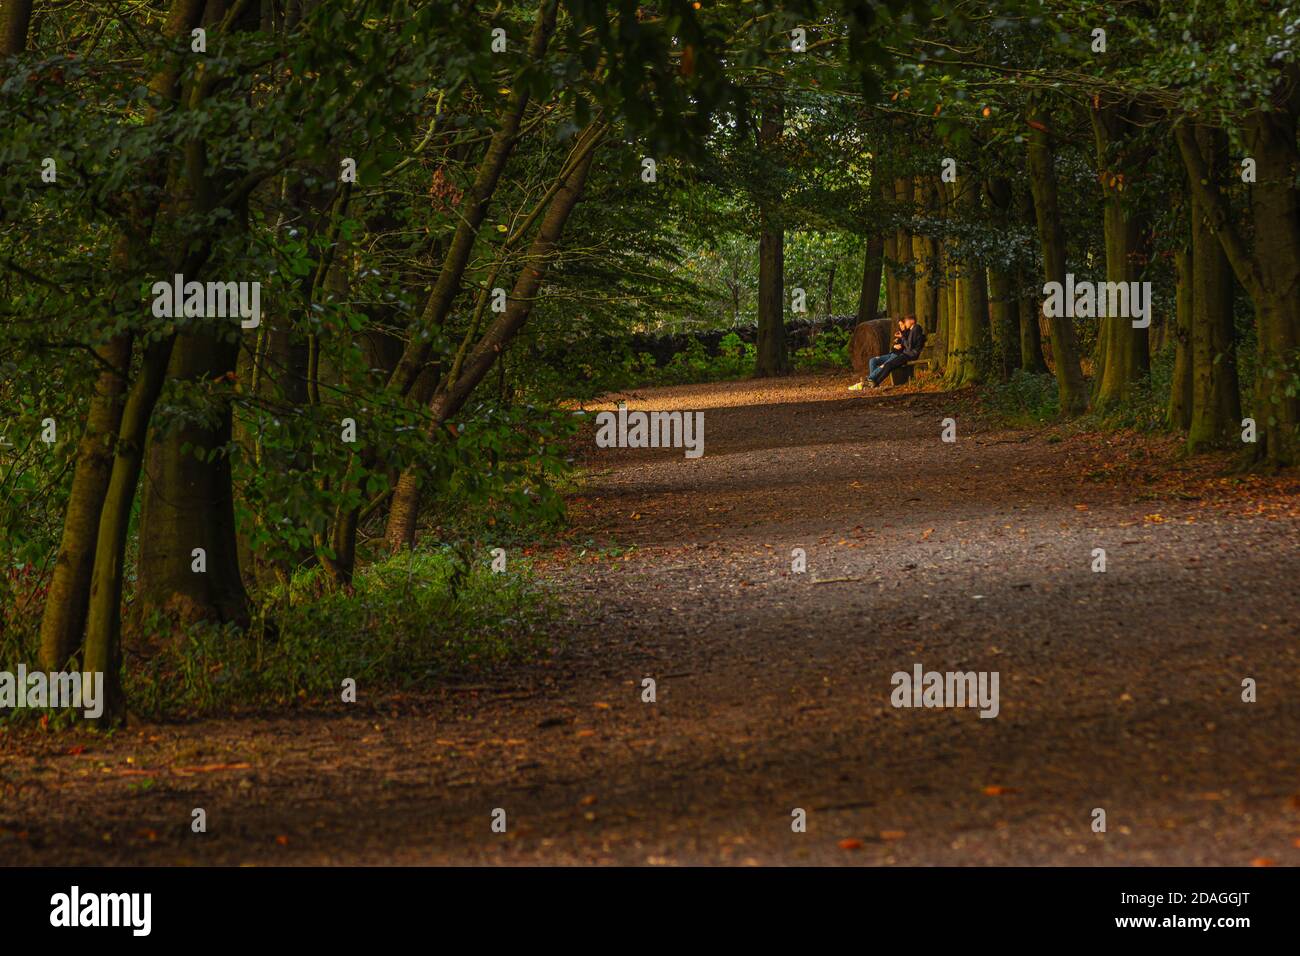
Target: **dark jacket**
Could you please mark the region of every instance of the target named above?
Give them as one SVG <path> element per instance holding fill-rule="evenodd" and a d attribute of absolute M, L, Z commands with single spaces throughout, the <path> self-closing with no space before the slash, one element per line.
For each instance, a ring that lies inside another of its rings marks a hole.
<path fill-rule="evenodd" d="M 918 324 L 913 326 L 910 330 L 905 330 L 900 333 L 900 339 L 901 349 L 895 350 L 909 361 L 914 361 L 918 359 L 926 341 L 926 334 L 923 328 Z"/>

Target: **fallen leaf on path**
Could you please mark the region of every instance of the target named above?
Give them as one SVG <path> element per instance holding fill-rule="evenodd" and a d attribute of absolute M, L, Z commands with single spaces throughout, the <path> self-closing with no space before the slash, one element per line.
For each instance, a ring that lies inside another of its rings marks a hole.
<path fill-rule="evenodd" d="M 1275 859 L 1264 857 L 1252 859 L 1251 866 L 1256 867 L 1270 867 L 1278 865 Z"/>
<path fill-rule="evenodd" d="M 906 836 L 906 832 L 902 830 L 885 830 L 880 832 L 880 838 L 885 841 L 898 840 L 903 838 Z"/>
<path fill-rule="evenodd" d="M 1019 788 L 991 785 L 983 788 L 983 794 L 991 796 L 997 796 L 1014 794 L 1019 792 Z"/>
<path fill-rule="evenodd" d="M 284 835 L 277 835 L 275 839 L 277 844 L 283 846 L 287 846 L 289 842 L 288 836 Z"/>
<path fill-rule="evenodd" d="M 82 744 L 78 744 L 71 747 L 65 752 L 69 755 L 79 755 L 85 752 L 86 746 Z"/>
<path fill-rule="evenodd" d="M 861 840 L 849 838 L 840 840 L 838 845 L 841 849 L 848 850 L 858 850 L 862 848 L 863 844 Z"/>

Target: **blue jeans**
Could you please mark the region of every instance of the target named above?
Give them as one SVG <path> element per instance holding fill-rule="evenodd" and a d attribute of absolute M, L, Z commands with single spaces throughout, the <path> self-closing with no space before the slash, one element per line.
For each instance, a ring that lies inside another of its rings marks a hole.
<path fill-rule="evenodd" d="M 870 358 L 868 365 L 869 377 L 873 383 L 878 383 L 887 374 L 902 365 L 906 364 L 907 359 L 899 353 L 891 353 Z"/>

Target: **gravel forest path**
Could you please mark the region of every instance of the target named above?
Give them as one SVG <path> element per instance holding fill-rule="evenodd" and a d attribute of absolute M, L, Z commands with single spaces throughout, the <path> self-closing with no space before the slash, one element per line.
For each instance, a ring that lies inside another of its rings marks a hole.
<path fill-rule="evenodd" d="M 499 864 L 1300 864 L 1300 498 L 1297 477 L 1225 477 L 1221 461 L 1181 462 L 1167 440 L 998 428 L 977 413 L 970 393 L 846 393 L 842 375 L 647 389 L 627 396 L 630 409 L 705 411 L 705 456 L 688 460 L 680 450 L 590 450 L 586 485 L 572 501 L 569 544 L 536 556 L 561 595 L 560 650 L 547 660 L 375 709 L 139 726 L 73 754 L 66 738 L 25 737 L 0 749 L 0 857 L 14 863 Z M 1000 711 L 990 720 L 969 708 L 894 708 L 892 674 L 925 671 L 997 671 Z M 208 834 L 189 833 L 191 807 L 207 810 Z M 957 442 L 940 441 L 942 418 L 957 420 Z M 490 831 L 493 809 L 507 811 L 507 833 Z M 807 572 L 791 573 L 793 548 L 806 550 Z M 642 678 L 655 678 L 657 702 L 642 702 Z M 807 833 L 792 832 L 793 809 L 807 811 Z M 1243 679 L 1257 682 L 1257 703 L 1242 702 Z M 1093 572 L 1093 548 L 1106 549 L 1106 573 Z M 1107 832 L 1092 832 L 1093 809 L 1105 809 Z"/>

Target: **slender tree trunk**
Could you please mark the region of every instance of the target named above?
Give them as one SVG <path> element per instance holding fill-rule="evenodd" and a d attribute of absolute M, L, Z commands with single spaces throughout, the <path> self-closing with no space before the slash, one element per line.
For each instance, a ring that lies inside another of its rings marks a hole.
<path fill-rule="evenodd" d="M 125 551 L 132 508 L 140 473 L 149 422 L 165 379 L 174 339 L 166 339 L 145 349 L 141 368 L 128 394 L 115 447 L 112 469 L 100 517 L 92 576 L 83 665 L 85 672 L 104 673 L 106 700 L 100 723 L 119 724 L 126 715 L 121 679 L 121 603 L 123 590 Z"/>
<path fill-rule="evenodd" d="M 95 546 L 104 496 L 112 469 L 114 446 L 121 420 L 122 404 L 129 378 L 132 347 L 131 336 L 118 336 L 96 350 L 100 360 L 110 367 L 99 374 L 89 406 L 85 428 L 79 443 L 73 481 L 66 508 L 60 548 L 42 613 L 40 665 L 48 671 L 61 671 L 80 649 L 86 619 Z"/>
<path fill-rule="evenodd" d="M 1065 283 L 1066 269 L 1066 251 L 1059 207 L 1054 159 L 1045 112 L 1035 103 L 1031 103 L 1028 116 L 1030 124 L 1028 155 L 1029 172 L 1044 268 L 1044 281 Z M 1087 394 L 1079 361 L 1077 343 L 1071 319 L 1063 315 L 1050 318 L 1051 343 L 1061 414 L 1070 416 L 1080 414 L 1087 406 Z"/>
<path fill-rule="evenodd" d="M 937 291 L 935 330 L 928 346 L 931 353 L 928 357 L 934 361 L 934 368 L 937 373 L 943 374 L 946 368 L 948 328 L 949 324 L 948 313 L 949 289 L 946 281 Z"/>
<path fill-rule="evenodd" d="M 990 268 L 988 272 L 988 293 L 990 306 L 994 372 L 1004 381 L 1019 367 L 1020 351 L 1019 327 L 1020 323 L 1020 301 L 1017 296 L 1013 272 L 998 268 Z"/>
<path fill-rule="evenodd" d="M 1225 447 L 1238 441 L 1241 415 L 1236 367 L 1233 321 L 1233 277 L 1230 264 L 1200 205 L 1194 201 L 1192 227 L 1193 282 L 1191 335 L 1192 355 L 1192 412 L 1188 435 L 1188 449 L 1193 453 L 1215 447 Z M 1202 127 L 1196 131 L 1197 145 L 1212 181 L 1221 175 L 1227 161 L 1227 138 L 1223 132 Z"/>
<path fill-rule="evenodd" d="M 884 237 L 883 264 L 886 298 L 886 317 L 896 319 L 901 315 L 899 297 L 897 229 L 886 229 Z M 882 181 L 879 186 L 879 193 L 883 204 L 881 209 L 888 211 L 894 207 L 892 182 Z"/>
<path fill-rule="evenodd" d="M 912 235 L 906 224 L 912 209 L 912 187 L 911 180 L 906 178 L 897 178 L 894 182 L 894 197 L 898 207 L 898 214 L 902 222 L 896 233 L 896 252 L 898 267 L 898 279 L 899 315 L 916 315 L 916 302 L 913 243 Z"/>
<path fill-rule="evenodd" d="M 1036 298 L 1021 295 L 1018 302 L 1020 361 L 1019 367 L 1026 372 L 1034 374 L 1042 374 L 1048 371 L 1041 345 L 1040 316 L 1040 305 Z"/>
<path fill-rule="evenodd" d="M 1040 319 L 1041 311 L 1041 298 L 1034 294 L 1036 287 L 1033 273 L 1022 270 L 1016 275 L 1021 293 L 1019 313 L 1020 323 L 1020 367 L 1027 372 L 1040 374 L 1048 371 L 1042 348 Z M 1031 189 L 1024 187 L 1018 190 L 1018 210 L 1021 221 L 1037 232 L 1037 222 Z"/>
<path fill-rule="evenodd" d="M 1020 305 L 1016 274 L 1011 267 L 998 264 L 988 269 L 988 285 L 992 319 L 993 357 L 994 369 L 1001 379 L 1007 379 L 1020 365 Z M 994 177 L 986 184 L 995 224 L 1003 231 L 1010 231 L 1013 219 L 1013 191 L 1011 182 L 1003 177 Z"/>
<path fill-rule="evenodd" d="M 1193 268 L 1192 248 L 1190 244 L 1176 252 L 1175 261 L 1177 276 L 1175 320 L 1172 336 L 1176 347 L 1171 381 L 1169 405 L 1167 418 L 1170 428 L 1185 431 L 1190 427 L 1192 418 L 1192 352 Z M 1194 208 L 1194 204 L 1188 202 L 1189 214 Z"/>
<path fill-rule="evenodd" d="M 784 322 L 784 225 L 779 221 L 780 212 L 765 204 L 760 209 L 758 323 L 756 349 L 756 376 L 761 377 L 785 375 L 790 369 Z M 784 104 L 779 92 L 763 108 L 758 138 L 759 151 L 771 154 L 781 139 L 784 122 Z"/>
<path fill-rule="evenodd" d="M 517 77 L 510 95 L 472 186 L 465 192 L 458 210 L 458 224 L 421 318 L 420 327 L 426 331 L 441 327 L 458 292 L 475 243 L 497 185 L 517 142 L 523 117 L 529 102 L 529 83 Z M 390 379 L 389 388 L 404 396 L 414 385 L 431 352 L 433 336 L 416 334 L 412 337 Z M 541 0 L 530 39 L 528 63 L 530 68 L 542 59 L 555 28 L 558 0 Z"/>
<path fill-rule="evenodd" d="M 526 322 L 544 281 L 548 265 L 558 247 L 570 215 L 580 200 L 599 144 L 607 133 L 607 126 L 592 126 L 583 134 L 597 138 L 591 148 L 581 151 L 549 205 L 525 256 L 523 266 L 508 298 L 506 311 L 496 318 L 465 360 L 457 373 L 443 378 L 431 402 L 428 433 L 431 438 L 439 433 L 446 422 L 458 412 Z M 390 547 L 413 540 L 419 495 L 412 472 L 409 468 L 399 481 L 399 486 L 411 489 L 404 497 L 407 503 L 391 509 L 385 535 Z"/>

